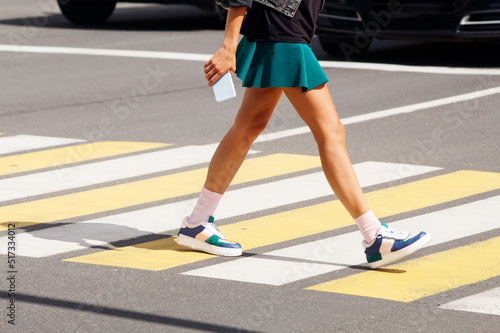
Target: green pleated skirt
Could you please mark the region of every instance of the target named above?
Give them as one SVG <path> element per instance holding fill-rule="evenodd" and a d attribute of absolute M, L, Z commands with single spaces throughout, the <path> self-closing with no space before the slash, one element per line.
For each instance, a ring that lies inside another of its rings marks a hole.
<path fill-rule="evenodd" d="M 311 49 L 309 45 L 297 43 L 271 42 L 248 42 L 244 36 L 238 45 L 236 56 L 236 75 L 243 81 L 242 85 L 245 87 L 256 87 L 260 88 L 279 87 L 302 87 L 302 91 L 307 91 L 327 82 L 328 79 Z"/>

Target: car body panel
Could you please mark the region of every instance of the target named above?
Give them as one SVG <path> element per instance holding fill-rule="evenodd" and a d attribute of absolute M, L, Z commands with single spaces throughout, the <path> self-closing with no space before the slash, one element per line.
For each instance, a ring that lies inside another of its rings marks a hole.
<path fill-rule="evenodd" d="M 325 7 L 318 20 L 317 35 L 337 35 L 342 37 L 359 34 L 365 34 L 373 38 L 387 39 L 445 40 L 460 40 L 464 41 L 481 40 L 500 40 L 500 1 L 474 0 L 327 0 Z"/>

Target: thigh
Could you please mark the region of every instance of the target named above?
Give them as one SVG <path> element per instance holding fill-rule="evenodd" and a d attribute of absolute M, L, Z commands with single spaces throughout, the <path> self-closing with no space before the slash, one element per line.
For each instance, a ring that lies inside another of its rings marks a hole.
<path fill-rule="evenodd" d="M 235 123 L 237 125 L 245 126 L 262 123 L 266 125 L 273 112 L 283 93 L 283 88 L 246 88 L 244 96 L 239 110 L 236 116 Z"/>
<path fill-rule="evenodd" d="M 305 92 L 302 92 L 301 88 L 284 88 L 284 92 L 287 97 L 299 115 L 309 127 L 315 137 L 330 133 L 336 133 L 344 130 L 336 111 L 328 89 L 325 84 L 324 84 Z"/>

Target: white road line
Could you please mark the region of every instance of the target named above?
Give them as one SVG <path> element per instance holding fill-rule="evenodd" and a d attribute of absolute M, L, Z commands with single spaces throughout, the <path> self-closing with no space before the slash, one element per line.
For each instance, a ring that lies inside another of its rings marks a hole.
<path fill-rule="evenodd" d="M 320 65 L 324 68 L 354 69 L 383 71 L 396 72 L 424 73 L 429 74 L 444 74 L 467 75 L 500 75 L 500 69 L 469 68 L 448 67 L 428 66 L 420 66 L 400 65 L 376 63 L 349 62 L 339 61 L 319 61 Z"/>
<path fill-rule="evenodd" d="M 176 52 L 165 52 L 151 51 L 129 50 L 107 49 L 86 48 L 64 47 L 33 46 L 17 45 L 10 45 L 0 45 L 0 51 L 9 52 L 35 53 L 46 54 L 84 55 L 103 56 L 125 57 L 159 59 L 198 61 L 208 61 L 213 55 L 207 54 L 184 53 Z"/>
<path fill-rule="evenodd" d="M 143 235 L 177 229 L 183 217 L 187 215 L 194 205 L 196 199 L 184 201 L 76 223 L 17 235 L 18 243 L 23 245 L 17 249 L 17 256 L 43 257 L 65 252 L 82 249 L 92 245 L 100 245 Z M 331 195 L 332 191 L 322 173 L 320 172 L 255 186 L 229 191 L 225 195 L 218 210 L 225 213 L 216 216 L 216 218 L 227 218 Z M 434 171 L 440 168 L 421 166 L 374 162 L 365 162 L 353 166 L 363 187 L 384 183 Z M 0 248 L 0 252 L 5 248 Z"/>
<path fill-rule="evenodd" d="M 483 90 L 435 100 L 384 110 L 341 119 L 341 122 L 345 125 L 359 123 L 371 120 L 378 119 L 401 114 L 406 114 L 418 111 L 432 108 L 471 100 L 493 95 L 500 93 L 500 87 L 496 87 Z M 298 128 L 260 135 L 255 142 L 264 142 L 283 138 L 303 134 L 310 132 L 308 126 Z"/>
<path fill-rule="evenodd" d="M 64 168 L 33 174 L 0 180 L 0 201 L 5 201 L 82 187 L 96 184 L 145 175 L 208 162 L 212 157 L 217 145 L 212 144 L 203 146 L 189 146 L 141 154 L 99 162 Z M 251 154 L 256 152 L 251 150 Z"/>
<path fill-rule="evenodd" d="M 362 238 L 358 231 L 350 233 L 283 249 L 190 271 L 182 274 L 254 283 L 273 285 L 282 285 L 342 269 L 349 266 L 362 264 L 366 261 L 361 245 Z M 498 217 L 500 213 L 500 195 L 491 198 L 391 223 L 392 227 L 409 230 L 419 229 L 428 232 L 433 239 L 430 245 L 434 245 L 500 228 Z"/>
<path fill-rule="evenodd" d="M 244 191 L 232 193 L 231 198 L 224 198 L 221 202 L 218 209 L 221 213 L 216 216 L 222 218 L 236 216 L 304 201 L 333 195 L 333 192 L 326 179 L 323 172 L 318 172 L 311 174 L 302 176 L 291 179 L 287 179 L 249 188 Z M 434 171 L 442 169 L 436 167 L 368 161 L 353 165 L 355 172 L 362 187 L 367 187 Z M 248 207 L 242 206 L 244 202 Z"/>
<path fill-rule="evenodd" d="M 447 309 L 463 311 L 479 313 L 496 315 L 500 315 L 500 287 L 498 287 L 493 289 L 448 303 L 441 306 L 440 307 L 444 309 Z"/>
<path fill-rule="evenodd" d="M 82 142 L 85 142 L 85 140 L 66 138 L 48 137 L 44 136 L 24 135 L 18 135 L 14 136 L 0 137 L 0 155 L 14 153 L 31 150 L 58 146 L 65 145 Z"/>
<path fill-rule="evenodd" d="M 175 60 L 200 61 L 204 62 L 209 60 L 213 54 L 184 53 L 178 52 L 147 51 L 137 50 L 104 49 L 90 48 L 64 47 L 16 45 L 0 44 L 0 51 L 7 52 L 15 52 L 53 54 L 80 55 L 105 56 L 141 58 Z M 430 66 L 420 66 L 400 65 L 373 63 L 354 62 L 332 61 L 320 61 L 320 65 L 325 68 L 353 69 L 398 72 L 462 75 L 500 75 L 500 69 L 469 68 L 461 68 Z"/>
<path fill-rule="evenodd" d="M 88 55 L 164 59 L 177 60 L 202 61 L 207 61 L 212 56 L 209 54 L 203 54 L 170 52 L 104 49 L 61 47 L 31 46 L 0 44 L 0 51 L 9 52 L 21 52 L 55 54 Z M 492 95 L 500 93 L 500 87 L 497 87 L 469 93 L 440 99 L 366 114 L 342 119 L 341 120 L 344 125 L 351 124 L 397 115 L 470 100 Z M 500 69 L 481 69 L 459 68 L 433 67 L 411 66 L 364 63 L 352 63 L 329 61 L 321 61 L 320 64 L 326 68 L 344 68 L 403 72 L 409 72 L 443 74 L 500 75 Z M 263 142 L 308 133 L 309 131 L 308 127 L 300 127 L 298 128 L 260 135 L 255 142 Z"/>

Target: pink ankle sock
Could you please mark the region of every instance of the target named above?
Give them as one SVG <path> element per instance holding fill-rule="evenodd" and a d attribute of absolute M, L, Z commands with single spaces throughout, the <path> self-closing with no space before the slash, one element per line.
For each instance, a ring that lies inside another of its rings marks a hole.
<path fill-rule="evenodd" d="M 375 240 L 376 236 L 381 224 L 372 211 L 373 210 L 369 210 L 369 211 L 358 217 L 359 218 L 354 219 L 363 237 L 366 244 L 370 244 Z"/>
<path fill-rule="evenodd" d="M 191 214 L 188 219 L 189 227 L 195 227 L 201 223 L 209 220 L 209 217 L 213 215 L 223 195 L 209 190 L 203 187 L 199 198 Z"/>

